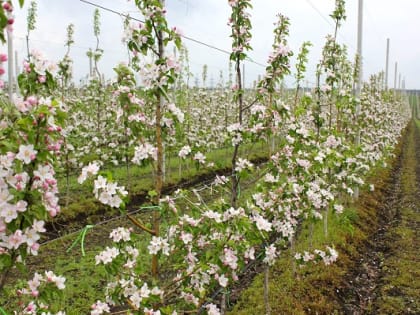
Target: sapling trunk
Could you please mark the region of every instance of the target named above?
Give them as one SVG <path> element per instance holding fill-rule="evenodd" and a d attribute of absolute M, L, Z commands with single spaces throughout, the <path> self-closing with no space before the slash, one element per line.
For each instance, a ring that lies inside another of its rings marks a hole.
<path fill-rule="evenodd" d="M 69 204 L 70 186 L 70 172 L 69 159 L 69 155 L 67 151 L 66 156 L 66 198 L 65 207 L 67 208 Z"/>
<path fill-rule="evenodd" d="M 271 315 L 271 308 L 269 298 L 269 278 L 270 268 L 268 264 L 265 266 L 264 273 L 264 296 L 265 314 L 267 315 Z"/>
<path fill-rule="evenodd" d="M 226 301 L 227 293 L 225 292 L 222 293 L 220 308 L 220 313 L 221 315 L 225 315 L 226 313 L 226 306 L 227 302 Z"/>
<path fill-rule="evenodd" d="M 162 111 L 164 102 L 164 98 L 160 90 L 156 90 L 155 96 L 156 94 L 155 125 L 156 142 L 157 150 L 156 172 L 155 183 L 155 190 L 154 205 L 158 206 L 160 202 L 164 178 L 164 152 L 161 121 L 162 121 Z M 160 233 L 160 209 L 159 209 L 153 211 L 152 223 L 154 232 L 154 235 L 158 237 Z M 163 34 L 161 30 L 158 30 L 156 36 L 157 34 L 158 46 L 158 58 L 161 59 L 164 57 L 164 51 Z M 152 259 L 152 274 L 156 279 L 159 273 L 158 256 L 153 254 Z"/>
<path fill-rule="evenodd" d="M 323 227 L 324 233 L 324 237 L 327 238 L 328 236 L 328 209 L 327 207 L 324 211 L 323 223 L 324 223 Z"/>
<path fill-rule="evenodd" d="M 236 166 L 237 161 L 239 153 L 240 143 L 235 144 L 232 159 L 232 175 L 231 198 L 231 206 L 236 208 L 238 196 L 238 192 L 240 181 L 237 175 Z M 237 88 L 239 92 L 237 101 L 238 107 L 238 122 L 242 127 L 243 119 L 243 98 L 242 83 L 242 79 L 240 65 L 240 60 L 237 56 L 236 63 L 236 76 Z"/>
<path fill-rule="evenodd" d="M 290 255 L 292 267 L 292 272 L 294 279 L 296 276 L 296 262 L 295 255 L 296 251 L 295 244 L 295 240 L 293 236 L 290 241 L 290 247 L 291 255 Z"/>

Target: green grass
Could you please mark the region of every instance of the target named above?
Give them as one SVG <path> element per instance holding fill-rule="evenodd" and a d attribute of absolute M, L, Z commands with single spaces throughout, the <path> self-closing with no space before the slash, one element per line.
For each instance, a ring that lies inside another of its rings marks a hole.
<path fill-rule="evenodd" d="M 90 217 L 90 221 L 95 221 L 96 215 L 102 215 L 105 211 L 108 217 L 118 212 L 109 208 L 105 208 L 95 200 L 92 191 L 92 183 L 85 183 L 83 186 L 77 183 L 78 174 L 74 174 L 69 177 L 69 194 L 66 196 L 67 184 L 66 179 L 61 177 L 58 182 L 60 194 L 60 202 L 62 206 L 62 210 L 58 220 L 62 222 L 70 221 L 80 217 Z M 175 185 L 183 181 L 188 181 L 195 177 L 213 174 L 220 170 L 226 169 L 231 167 L 231 159 L 233 148 L 229 147 L 212 151 L 207 154 L 207 162 L 213 162 L 215 167 L 209 168 L 201 167 L 197 168 L 195 162 L 190 160 L 182 161 L 177 157 L 167 158 L 165 187 Z M 134 165 L 130 165 L 129 169 L 130 177 L 130 183 L 127 182 L 126 166 L 119 166 L 108 169 L 113 174 L 113 179 L 121 185 L 125 185 L 131 196 L 146 195 L 148 191 L 153 190 L 152 165 L 141 167 Z M 242 156 L 251 160 L 264 158 L 268 158 L 268 146 L 265 142 L 261 142 L 245 144 L 241 147 Z M 67 198 L 69 204 L 65 207 Z"/>
<path fill-rule="evenodd" d="M 334 293 L 333 288 L 339 285 L 340 277 L 345 273 L 339 268 L 343 261 L 341 249 L 345 246 L 348 240 L 349 228 L 354 233 L 358 233 L 353 226 L 357 218 L 355 210 L 350 208 L 345 210 L 341 217 L 329 212 L 328 236 L 324 236 L 323 221 L 317 221 L 310 229 L 310 224 L 305 224 L 302 228 L 302 232 L 296 240 L 294 252 L 291 248 L 283 250 L 280 257 L 274 266 L 270 268 L 269 292 L 269 301 L 273 314 L 318 314 L 333 314 L 337 306 L 328 299 Z M 265 314 L 263 283 L 265 275 L 259 274 L 250 286 L 242 294 L 240 299 L 229 314 Z M 325 245 L 335 245 L 339 252 L 339 263 L 327 266 L 322 263 L 299 266 L 293 258 L 295 252 L 310 251 L 317 248 L 325 251 Z"/>
<path fill-rule="evenodd" d="M 418 198 L 420 192 L 419 183 L 420 179 L 416 178 L 416 168 L 420 168 L 416 153 L 415 137 L 411 135 L 404 156 L 405 162 L 402 172 L 401 187 L 403 195 L 401 205 L 397 214 L 397 220 L 391 227 L 387 234 L 387 239 L 390 246 L 390 251 L 383 263 L 383 274 L 382 279 L 383 285 L 379 291 L 380 296 L 376 304 L 377 309 L 379 314 L 417 314 L 420 310 L 420 304 L 419 300 L 420 292 L 420 265 L 418 257 L 418 229 L 420 225 L 420 202 Z M 416 121 L 417 129 L 420 129 L 420 122 Z M 417 150 L 419 150 L 420 145 L 417 145 Z M 410 131 L 414 133 L 414 128 Z"/>

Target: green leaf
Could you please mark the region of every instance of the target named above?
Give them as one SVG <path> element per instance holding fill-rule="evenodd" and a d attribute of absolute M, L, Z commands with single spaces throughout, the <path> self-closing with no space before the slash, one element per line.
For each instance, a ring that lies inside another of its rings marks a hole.
<path fill-rule="evenodd" d="M 24 0 L 19 0 L 19 4 L 21 8 L 22 8 L 24 4 Z"/>
<path fill-rule="evenodd" d="M 148 195 L 152 198 L 157 196 L 157 192 L 154 190 L 150 190 L 148 193 Z"/>
<path fill-rule="evenodd" d="M 0 314 L 3 315 L 8 315 L 5 310 L 1 307 L 0 308 Z"/>
<path fill-rule="evenodd" d="M 4 270 L 11 267 L 12 265 L 12 260 L 11 256 L 6 254 L 2 254 L 1 256 L 0 254 L 0 270 Z"/>

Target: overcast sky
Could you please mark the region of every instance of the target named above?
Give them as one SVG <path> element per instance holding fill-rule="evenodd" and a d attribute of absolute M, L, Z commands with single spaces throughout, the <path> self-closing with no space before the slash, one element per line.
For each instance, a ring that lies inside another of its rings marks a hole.
<path fill-rule="evenodd" d="M 364 0 L 364 36 L 363 40 L 364 76 L 365 81 L 372 74 L 385 70 L 386 39 L 390 38 L 390 65 L 388 84 L 393 88 L 395 62 L 398 61 L 398 71 L 405 80 L 407 89 L 420 89 L 420 0 Z M 307 80 L 312 87 L 315 80 L 315 64 L 319 61 L 326 34 L 333 34 L 333 22 L 329 16 L 334 7 L 335 0 L 254 0 L 251 12 L 253 28 L 252 51 L 248 55 L 258 63 L 265 64 L 273 41 L 272 32 L 277 13 L 281 13 L 289 17 L 291 22 L 289 44 L 296 56 L 301 43 L 310 40 L 313 44 L 310 51 Z M 94 7 L 78 0 L 38 0 L 38 14 L 35 31 L 30 33 L 30 47 L 42 51 L 50 59 L 58 61 L 65 53 L 66 26 L 72 22 L 75 26 L 75 42 L 70 54 L 74 62 L 74 77 L 77 82 L 89 72 L 89 61 L 85 53 L 90 48 L 95 48 L 96 42 L 93 33 L 93 17 Z M 227 21 L 231 11 L 226 0 L 167 0 L 168 18 L 170 25 L 179 27 L 185 35 L 229 51 L 231 46 Z M 127 51 L 121 41 L 123 19 L 118 15 L 101 10 L 101 27 L 100 46 L 104 51 L 104 55 L 99 64 L 99 69 L 108 79 L 114 76 L 112 68 L 120 62 L 127 60 Z M 227 79 L 228 55 L 184 39 L 189 52 L 191 72 L 201 80 L 201 74 L 204 63 L 208 66 L 209 78 L 218 83 L 220 70 L 224 72 Z M 340 32 L 338 41 L 347 45 L 351 59 L 355 56 L 356 46 L 358 0 L 346 0 L 347 19 Z M 26 18 L 29 2 L 25 0 L 24 9 L 16 8 L 15 40 L 14 46 L 18 53 L 19 65 L 26 54 Z M 108 8 L 125 13 L 129 12 L 131 16 L 141 18 L 132 1 L 122 0 L 88 0 Z M 245 66 L 245 77 L 247 87 L 265 70 L 261 66 L 247 62 Z M 293 80 L 288 78 L 287 84 L 292 86 Z M 6 46 L 1 49 L 6 52 Z"/>

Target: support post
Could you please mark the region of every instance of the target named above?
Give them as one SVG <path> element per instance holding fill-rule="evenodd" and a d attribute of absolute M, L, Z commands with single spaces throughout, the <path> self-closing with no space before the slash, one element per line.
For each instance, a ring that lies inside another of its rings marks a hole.
<path fill-rule="evenodd" d="M 394 95 L 397 87 L 397 80 L 398 66 L 398 62 L 395 62 L 394 78 Z"/>
<path fill-rule="evenodd" d="M 359 63 L 358 76 L 356 84 L 356 96 L 359 100 L 356 103 L 356 117 L 358 117 L 360 113 L 360 98 L 362 81 L 363 73 L 363 56 L 362 52 L 363 28 L 363 0 L 359 0 L 358 7 L 358 18 L 357 41 L 357 52 L 359 59 Z M 358 129 L 356 135 L 355 143 L 358 147 L 360 144 L 360 129 Z M 354 191 L 354 198 L 358 200 L 359 194 L 359 190 L 357 186 Z"/>
<path fill-rule="evenodd" d="M 389 56 L 390 40 L 391 39 L 387 38 L 386 59 L 385 78 L 385 90 L 388 90 L 388 84 L 389 66 Z"/>

